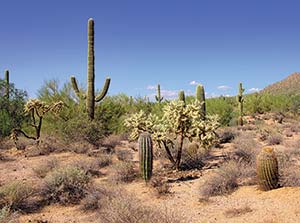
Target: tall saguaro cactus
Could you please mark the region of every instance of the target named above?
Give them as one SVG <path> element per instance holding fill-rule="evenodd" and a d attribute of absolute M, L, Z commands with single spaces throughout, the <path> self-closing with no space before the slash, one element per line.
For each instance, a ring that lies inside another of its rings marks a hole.
<path fill-rule="evenodd" d="M 205 93 L 203 85 L 199 84 L 198 86 L 197 84 L 196 91 L 196 99 L 203 104 L 201 104 L 201 112 L 204 118 L 206 115 L 206 106 L 205 97 Z"/>
<path fill-rule="evenodd" d="M 276 155 L 273 149 L 269 147 L 267 147 L 262 149 L 262 150 L 257 157 L 257 172 L 260 189 L 264 190 L 268 190 L 275 189 L 279 186 L 279 178 L 278 163 Z"/>
<path fill-rule="evenodd" d="M 10 94 L 9 89 L 10 88 L 9 84 L 10 86 L 9 81 L 9 70 L 5 70 L 5 80 L 6 86 L 5 95 L 8 100 L 9 98 L 9 92 Z"/>
<path fill-rule="evenodd" d="M 246 90 L 242 87 L 242 83 L 239 83 L 239 92 L 237 96 L 238 109 L 239 113 L 238 121 L 238 125 L 243 126 L 243 101 L 244 103 L 243 92 Z"/>
<path fill-rule="evenodd" d="M 163 99 L 163 97 L 161 97 L 160 84 L 158 84 L 157 87 L 157 96 L 156 94 L 155 98 L 158 103 L 161 103 Z"/>
<path fill-rule="evenodd" d="M 71 80 L 73 88 L 77 96 L 81 98 L 86 99 L 86 108 L 90 119 L 93 120 L 94 118 L 95 103 L 101 101 L 106 95 L 108 91 L 110 83 L 110 77 L 106 78 L 104 85 L 102 90 L 98 96 L 95 96 L 95 70 L 94 66 L 95 62 L 94 49 L 94 21 L 91 17 L 88 21 L 88 61 L 87 82 L 87 90 L 86 94 L 82 94 L 79 90 L 77 82 L 74 76 L 71 77 Z"/>
<path fill-rule="evenodd" d="M 139 137 L 138 141 L 139 143 L 139 161 L 140 169 L 143 179 L 147 182 L 149 181 L 152 175 L 153 159 L 153 149 L 151 135 L 148 133 L 142 133 Z"/>

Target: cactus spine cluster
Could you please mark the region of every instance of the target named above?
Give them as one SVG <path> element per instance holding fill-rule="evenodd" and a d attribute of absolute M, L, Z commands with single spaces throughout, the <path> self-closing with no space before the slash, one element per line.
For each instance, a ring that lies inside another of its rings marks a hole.
<path fill-rule="evenodd" d="M 265 190 L 269 190 L 277 188 L 279 186 L 278 181 L 279 183 L 279 178 L 278 163 L 276 155 L 273 149 L 269 147 L 265 147 L 267 148 L 263 148 L 259 155 L 257 157 L 257 172 L 260 189 Z"/>
<path fill-rule="evenodd" d="M 161 97 L 160 84 L 158 84 L 157 87 L 157 96 L 156 94 L 155 98 L 158 103 L 161 103 L 163 99 L 163 97 Z"/>
<path fill-rule="evenodd" d="M 205 97 L 205 93 L 203 85 L 199 84 L 198 86 L 197 84 L 196 93 L 196 99 L 203 104 L 201 104 L 201 113 L 203 116 L 204 118 L 206 115 L 206 106 Z"/>
<path fill-rule="evenodd" d="M 95 96 L 95 70 L 94 65 L 95 61 L 94 50 L 94 21 L 91 17 L 88 21 L 88 61 L 87 82 L 87 93 L 85 94 L 81 94 L 78 87 L 77 82 L 74 76 L 71 77 L 71 81 L 74 91 L 79 98 L 87 99 L 86 100 L 86 108 L 90 119 L 93 120 L 94 118 L 95 103 L 101 101 L 106 95 L 108 91 L 110 83 L 110 78 L 106 78 L 104 86 L 102 90 L 98 96 Z"/>
<path fill-rule="evenodd" d="M 181 90 L 180 92 L 179 90 L 178 98 L 179 100 L 184 102 L 185 103 L 186 103 L 185 98 L 185 94 L 183 90 Z"/>
<path fill-rule="evenodd" d="M 238 110 L 239 114 L 238 121 L 238 125 L 243 126 L 243 101 L 244 103 L 243 93 L 245 90 L 244 88 L 243 90 L 242 83 L 239 83 L 239 92 L 237 96 Z"/>
<path fill-rule="evenodd" d="M 6 86 L 5 95 L 8 100 L 9 98 L 9 87 L 10 89 L 9 82 L 9 70 L 5 70 L 5 80 Z"/>
<path fill-rule="evenodd" d="M 147 182 L 149 181 L 152 175 L 153 159 L 153 149 L 151 135 L 148 133 L 141 133 L 138 140 L 139 144 L 139 159 L 140 169 L 143 179 Z"/>

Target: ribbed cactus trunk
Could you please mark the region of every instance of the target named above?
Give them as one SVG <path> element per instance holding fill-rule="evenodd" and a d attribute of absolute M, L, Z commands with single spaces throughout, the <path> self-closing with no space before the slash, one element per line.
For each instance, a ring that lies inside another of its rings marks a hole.
<path fill-rule="evenodd" d="M 204 119 L 206 115 L 206 106 L 205 97 L 205 93 L 203 85 L 199 84 L 196 89 L 196 99 L 203 104 L 201 104 L 201 113 Z"/>
<path fill-rule="evenodd" d="M 147 183 L 151 178 L 152 174 L 153 162 L 153 149 L 151 135 L 148 133 L 142 133 L 139 137 L 138 141 L 139 143 L 139 157 L 140 171 L 143 178 Z"/>
<path fill-rule="evenodd" d="M 185 96 L 185 94 L 183 90 L 181 90 L 180 92 L 179 90 L 178 98 L 179 100 L 184 102 L 185 103 L 186 103 Z"/>
<path fill-rule="evenodd" d="M 243 89 L 242 84 L 243 83 L 239 83 L 239 92 L 237 96 L 238 109 L 239 113 L 238 121 L 238 125 L 243 126 L 243 101 L 244 103 L 243 93 L 245 89 Z"/>
<path fill-rule="evenodd" d="M 164 97 L 161 97 L 160 83 L 159 85 L 158 83 L 157 88 L 157 95 L 155 97 L 156 101 L 160 104 L 162 102 L 163 98 Z"/>
<path fill-rule="evenodd" d="M 89 18 L 88 23 L 88 62 L 87 81 L 87 94 L 86 105 L 89 118 L 92 120 L 94 119 L 95 99 L 95 89 L 94 85 L 95 79 L 95 73 L 94 62 L 95 58 L 94 53 L 94 20 Z"/>
<path fill-rule="evenodd" d="M 10 88 L 9 84 L 10 86 L 9 81 L 9 70 L 5 70 L 5 80 L 6 86 L 5 95 L 7 99 L 8 101 L 9 99 Z"/>
<path fill-rule="evenodd" d="M 268 147 L 264 148 L 263 148 L 259 155 L 257 157 L 257 173 L 259 184 L 261 190 L 269 190 L 278 188 L 279 184 L 279 178 L 278 163 L 276 155 L 273 149 Z"/>
<path fill-rule="evenodd" d="M 94 41 L 94 21 L 91 17 L 88 21 L 88 59 L 87 80 L 87 90 L 86 94 L 81 93 L 78 87 L 77 81 L 76 80 L 74 76 L 71 77 L 71 81 L 73 89 L 77 96 L 81 99 L 86 99 L 86 109 L 90 120 L 93 120 L 95 115 L 95 104 L 96 102 L 100 102 L 106 95 L 108 91 L 110 83 L 110 78 L 106 78 L 103 88 L 99 95 L 98 94 L 95 98 L 95 68 Z"/>

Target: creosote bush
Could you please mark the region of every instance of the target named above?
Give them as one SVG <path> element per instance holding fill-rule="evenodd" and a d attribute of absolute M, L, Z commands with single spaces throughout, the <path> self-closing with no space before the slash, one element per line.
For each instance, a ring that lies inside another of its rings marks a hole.
<path fill-rule="evenodd" d="M 85 195 L 85 191 L 86 191 L 89 185 L 91 177 L 87 175 L 85 171 L 77 167 L 69 166 L 62 168 L 56 169 L 50 173 L 45 177 L 44 184 L 42 189 L 42 193 L 44 197 L 48 200 L 52 202 L 57 202 L 64 205 L 71 203 L 74 204 L 78 203 Z"/>

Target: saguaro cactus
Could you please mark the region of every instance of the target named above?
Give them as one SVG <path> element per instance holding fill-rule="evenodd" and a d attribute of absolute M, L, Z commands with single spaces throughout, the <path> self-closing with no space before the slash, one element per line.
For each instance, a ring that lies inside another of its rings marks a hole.
<path fill-rule="evenodd" d="M 239 92 L 237 96 L 238 109 L 239 113 L 238 121 L 238 125 L 243 126 L 243 101 L 244 103 L 243 93 L 245 90 L 244 88 L 243 90 L 242 83 L 239 83 Z"/>
<path fill-rule="evenodd" d="M 148 133 L 142 133 L 139 137 L 138 141 L 139 143 L 139 159 L 140 169 L 143 179 L 147 182 L 149 181 L 152 175 L 153 159 L 153 149 L 151 135 Z"/>
<path fill-rule="evenodd" d="M 204 118 L 206 115 L 206 106 L 205 97 L 205 93 L 203 85 L 199 84 L 198 86 L 197 84 L 196 91 L 196 98 L 198 101 L 202 103 L 201 106 L 201 113 L 203 116 Z"/>
<path fill-rule="evenodd" d="M 95 97 L 95 70 L 94 65 L 95 61 L 94 50 L 94 21 L 91 17 L 88 21 L 88 61 L 87 82 L 87 90 L 86 94 L 83 94 L 79 91 L 77 82 L 74 76 L 71 77 L 71 79 L 72 85 L 77 96 L 81 98 L 86 99 L 86 108 L 90 119 L 93 120 L 94 118 L 94 114 L 95 104 L 96 102 L 100 102 L 106 95 L 109 88 L 110 82 L 110 77 L 106 78 L 103 89 L 102 90 L 99 95 Z"/>
<path fill-rule="evenodd" d="M 161 103 L 163 99 L 163 97 L 161 97 L 160 84 L 158 84 L 157 87 L 157 96 L 156 94 L 155 98 L 158 103 Z"/>
<path fill-rule="evenodd" d="M 9 81 L 9 70 L 5 70 L 5 80 L 6 86 L 5 95 L 7 99 L 9 99 L 9 95 L 10 91 L 9 92 L 10 87 L 9 84 L 10 86 Z"/>
<path fill-rule="evenodd" d="M 276 156 L 276 155 L 273 149 L 269 147 L 265 147 L 267 148 L 263 148 L 259 155 L 257 157 L 257 172 L 259 183 L 260 189 L 265 190 L 269 190 L 277 188 L 279 185 L 278 183 L 279 179 L 278 162 Z"/>
<path fill-rule="evenodd" d="M 180 92 L 179 90 L 178 98 L 179 100 L 184 102 L 185 103 L 186 103 L 185 98 L 185 94 L 183 90 L 181 90 Z"/>

